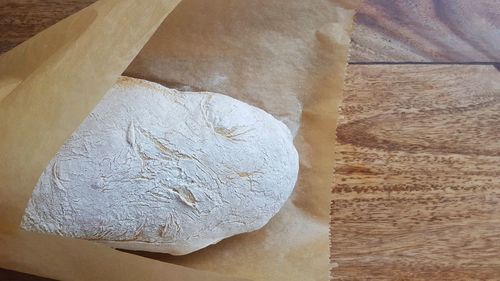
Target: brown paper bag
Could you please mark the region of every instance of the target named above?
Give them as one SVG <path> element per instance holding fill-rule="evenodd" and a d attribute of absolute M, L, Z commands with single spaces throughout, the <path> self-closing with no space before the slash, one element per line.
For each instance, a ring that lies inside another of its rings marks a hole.
<path fill-rule="evenodd" d="M 18 229 L 18 224 L 35 183 L 50 158 L 109 88 L 178 1 L 124 1 L 102 0 L 41 33 L 0 58 L 0 227 L 0 266 L 12 269 L 59 279 L 101 279 L 140 280 L 145 279 L 220 280 L 224 278 L 195 270 L 204 270 L 255 280 L 327 280 L 329 273 L 329 241 L 328 230 L 331 175 L 333 171 L 334 132 L 344 76 L 354 4 L 338 0 L 254 0 L 184 0 L 170 15 L 125 72 L 126 75 L 155 81 L 170 87 L 198 89 L 224 93 L 264 109 L 283 121 L 296 133 L 296 143 L 301 159 L 301 170 L 298 183 L 291 199 L 272 221 L 259 231 L 233 237 L 195 253 L 180 257 L 148 253 L 139 254 L 169 263 L 145 259 L 85 241 L 24 232 Z M 187 269 L 171 263 L 195 268 Z"/>

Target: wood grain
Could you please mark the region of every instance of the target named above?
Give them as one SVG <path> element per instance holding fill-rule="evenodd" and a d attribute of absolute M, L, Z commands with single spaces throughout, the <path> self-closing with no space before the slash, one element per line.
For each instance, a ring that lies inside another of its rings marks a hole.
<path fill-rule="evenodd" d="M 95 2 L 97 0 L 0 0 L 0 54 L 9 50 L 33 36 L 44 29 L 54 24 L 64 18 L 82 9 Z"/>
<path fill-rule="evenodd" d="M 338 149 L 331 218 L 332 244 L 332 258 L 336 265 L 333 272 L 336 280 L 499 280 L 500 272 L 500 73 L 492 66 L 378 65 L 350 65 L 348 69 L 345 98 L 342 108 L 342 118 L 337 129 Z"/>
<path fill-rule="evenodd" d="M 350 62 L 500 62 L 500 0 L 364 0 L 364 4 L 360 8 L 356 17 L 356 26 L 352 39 L 352 46 Z"/>

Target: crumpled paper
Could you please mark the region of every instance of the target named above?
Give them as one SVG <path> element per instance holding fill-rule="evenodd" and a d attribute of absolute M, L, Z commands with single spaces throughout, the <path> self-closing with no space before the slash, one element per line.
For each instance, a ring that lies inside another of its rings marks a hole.
<path fill-rule="evenodd" d="M 167 18 L 125 71 L 124 75 L 151 80 L 172 88 L 218 92 L 231 96 L 264 109 L 286 123 L 296 135 L 295 144 L 299 151 L 301 164 L 299 179 L 294 192 L 285 207 L 261 230 L 236 236 L 189 255 L 176 257 L 164 254 L 135 252 L 152 260 L 111 249 L 92 242 L 20 231 L 18 225 L 36 181 L 49 160 L 131 61 L 161 21 L 179 1 L 102 0 L 64 20 L 0 57 L 0 193 L 0 267 L 58 279 L 157 280 L 226 280 L 222 276 L 200 271 L 208 271 L 229 276 L 228 281 L 243 278 L 251 280 L 327 280 L 329 276 L 329 209 L 337 109 L 340 102 L 354 10 L 357 1 L 333 0 L 211 0 L 183 0 Z"/>

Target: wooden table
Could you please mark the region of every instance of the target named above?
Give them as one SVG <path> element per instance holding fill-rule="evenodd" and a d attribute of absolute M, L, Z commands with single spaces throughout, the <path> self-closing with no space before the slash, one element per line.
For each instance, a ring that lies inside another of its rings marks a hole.
<path fill-rule="evenodd" d="M 338 145 L 332 207 L 332 253 L 334 280 L 492 280 L 500 278 L 500 74 L 494 62 L 500 62 L 500 0 L 365 0 L 357 16 L 342 110 L 342 118 L 337 130 Z M 0 52 L 6 51 L 48 26 L 90 4 L 94 0 L 0 0 Z M 12 272 L 0 271 L 0 276 L 12 276 Z"/>
<path fill-rule="evenodd" d="M 351 62 L 373 63 L 378 62 L 384 63 L 391 62 L 434 62 L 459 63 L 482 62 L 500 62 L 500 0 L 365 0 L 364 4 L 360 8 L 356 17 L 356 29 L 352 37 Z"/>
<path fill-rule="evenodd" d="M 500 275 L 500 72 L 492 65 L 410 65 L 350 65 L 347 82 L 342 119 L 337 129 L 338 148 L 332 208 L 332 257 L 337 266 L 334 272 L 337 280 L 498 280 Z"/>
<path fill-rule="evenodd" d="M 357 14 L 357 25 L 352 38 L 351 64 L 348 68 L 342 116 L 337 132 L 338 147 L 332 206 L 332 256 L 335 280 L 500 280 L 500 72 L 493 62 L 500 62 L 500 0 L 366 0 Z"/>

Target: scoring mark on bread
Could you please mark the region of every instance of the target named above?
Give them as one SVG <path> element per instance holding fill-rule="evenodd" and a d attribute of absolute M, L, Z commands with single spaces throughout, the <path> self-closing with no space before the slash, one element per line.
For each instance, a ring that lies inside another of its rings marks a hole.
<path fill-rule="evenodd" d="M 52 167 L 52 179 L 56 187 L 61 190 L 64 191 L 66 190 L 64 186 L 62 184 L 60 180 L 59 169 L 58 165 L 58 161 L 54 161 L 54 163 Z"/>
<path fill-rule="evenodd" d="M 175 188 L 171 189 L 171 191 L 176 194 L 181 201 L 187 205 L 191 207 L 196 208 L 195 203 L 196 205 L 196 199 L 193 194 L 189 189 L 185 188 Z"/>

